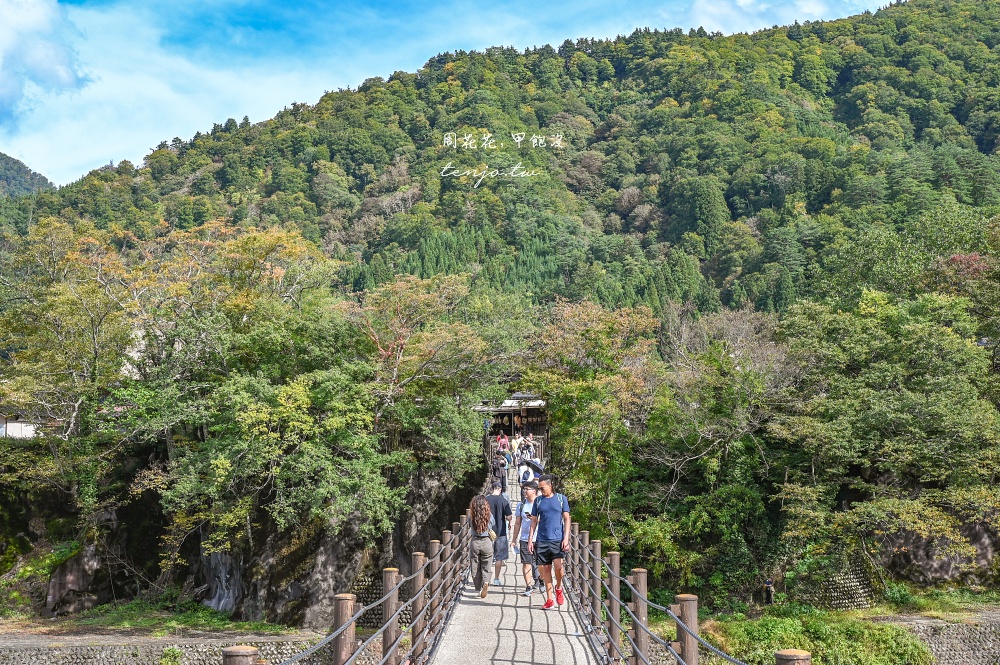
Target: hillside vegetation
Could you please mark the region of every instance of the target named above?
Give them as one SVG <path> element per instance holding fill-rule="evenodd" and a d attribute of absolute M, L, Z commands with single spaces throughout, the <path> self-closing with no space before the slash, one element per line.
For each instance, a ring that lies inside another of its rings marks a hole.
<path fill-rule="evenodd" d="M 365 539 L 383 536 L 403 509 L 401 482 L 418 468 L 449 470 L 458 478 L 478 462 L 479 422 L 468 407 L 514 388 L 539 391 L 552 404 L 553 462 L 579 519 L 631 564 L 643 562 L 663 589 L 695 591 L 716 608 L 740 607 L 774 574 L 789 590 L 861 556 L 882 573 L 902 575 L 911 563 L 897 538 L 922 537 L 935 554 L 967 561 L 976 553 L 961 525 L 1000 526 L 997 326 L 1000 174 L 1000 1 L 912 0 L 871 14 L 731 36 L 668 29 L 532 49 L 439 54 L 421 68 L 325 95 L 314 105 L 296 104 L 259 125 L 230 119 L 188 140 L 165 141 L 139 165 L 124 162 L 89 173 L 69 186 L 0 204 L 3 232 L 0 403 L 48 423 L 48 438 L 0 441 L 0 489 L 7 493 L 0 525 L 11 538 L 33 513 L 18 497 L 48 497 L 35 506 L 71 503 L 76 519 L 64 537 L 101 540 L 108 531 L 107 511 L 139 506 L 161 549 L 134 565 L 164 580 L 195 544 L 224 551 L 253 551 L 260 531 L 311 532 L 360 524 Z M 968 579 L 996 585 L 997 564 Z"/>
<path fill-rule="evenodd" d="M 52 183 L 42 175 L 34 172 L 22 162 L 0 152 L 0 197 L 8 196 L 13 197 L 53 188 Z"/>

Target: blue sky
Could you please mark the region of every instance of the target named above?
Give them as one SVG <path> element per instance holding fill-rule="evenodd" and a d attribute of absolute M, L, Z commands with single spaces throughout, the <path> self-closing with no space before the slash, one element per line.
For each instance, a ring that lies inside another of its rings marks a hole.
<path fill-rule="evenodd" d="M 583 37 L 610 38 L 640 28 L 698 27 L 730 33 L 807 20 L 839 18 L 885 4 L 866 0 L 654 0 L 511 2 L 477 2 L 444 0 L 434 3 L 409 2 L 221 0 L 0 0 L 0 151 L 17 157 L 58 184 L 71 182 L 97 166 L 126 159 L 138 163 L 160 140 L 190 136 L 230 117 L 262 121 L 293 102 L 315 103 L 324 91 L 356 86 L 369 76 L 387 76 L 397 70 L 414 71 L 439 52 L 480 49 L 496 45 L 524 48 Z"/>

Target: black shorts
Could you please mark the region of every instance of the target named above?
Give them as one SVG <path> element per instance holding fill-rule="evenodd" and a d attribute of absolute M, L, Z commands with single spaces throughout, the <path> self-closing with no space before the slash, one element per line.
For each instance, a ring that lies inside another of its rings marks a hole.
<path fill-rule="evenodd" d="M 529 565 L 535 565 L 535 556 L 533 553 L 529 552 L 527 540 L 519 540 L 519 546 L 520 556 L 522 564 Z"/>
<path fill-rule="evenodd" d="M 536 565 L 541 566 L 547 566 L 552 564 L 555 559 L 560 559 L 564 558 L 564 553 L 562 549 L 562 541 L 536 541 L 534 549 L 534 556 Z"/>

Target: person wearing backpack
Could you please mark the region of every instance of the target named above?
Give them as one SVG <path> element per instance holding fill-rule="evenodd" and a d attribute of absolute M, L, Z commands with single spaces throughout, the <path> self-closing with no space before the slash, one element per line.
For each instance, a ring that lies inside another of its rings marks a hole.
<path fill-rule="evenodd" d="M 515 513 L 516 517 L 512 531 L 518 537 L 514 546 L 514 553 L 520 555 L 522 566 L 522 573 L 525 581 L 526 589 L 521 595 L 530 597 L 536 588 L 544 588 L 534 560 L 534 556 L 529 550 L 528 545 L 531 527 L 531 512 L 537 493 L 538 486 L 536 482 L 530 481 L 522 484 L 522 494 L 524 498 L 518 505 Z"/>
<path fill-rule="evenodd" d="M 502 493 L 506 494 L 507 490 L 507 466 L 506 459 L 500 451 L 496 451 L 491 467 L 492 480 L 501 484 Z"/>
<path fill-rule="evenodd" d="M 524 488 L 525 484 L 534 482 L 534 473 L 530 467 L 526 464 L 522 464 L 517 468 L 518 482 L 522 489 L 520 500 L 523 502 L 528 501 L 529 503 L 533 503 L 533 499 L 530 501 L 527 500 L 525 495 Z M 531 520 L 526 520 L 525 525 L 529 524 Z"/>
<path fill-rule="evenodd" d="M 569 535 L 571 518 L 568 500 L 563 494 L 555 493 L 552 486 L 553 478 L 552 474 L 542 474 L 538 481 L 540 494 L 536 497 L 531 513 L 532 523 L 528 541 L 529 552 L 533 554 L 541 576 L 545 583 L 546 600 L 542 609 L 547 610 L 559 605 L 563 605 L 565 601 L 562 585 L 564 574 L 564 558 L 570 547 Z"/>

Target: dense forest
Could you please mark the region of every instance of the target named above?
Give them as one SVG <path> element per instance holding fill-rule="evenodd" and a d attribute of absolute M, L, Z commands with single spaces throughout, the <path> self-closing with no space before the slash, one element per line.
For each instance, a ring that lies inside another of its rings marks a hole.
<path fill-rule="evenodd" d="M 33 171 L 22 162 L 0 152 L 0 197 L 13 197 L 53 188 L 52 184 L 46 177 Z"/>
<path fill-rule="evenodd" d="M 897 538 L 918 537 L 939 557 L 976 558 L 964 525 L 982 524 L 995 539 L 1000 523 L 999 319 L 1000 289 L 1000 0 L 913 0 L 860 16 L 728 36 L 697 30 L 641 30 L 613 40 L 583 40 L 521 51 L 507 47 L 436 55 L 419 72 L 399 72 L 287 108 L 266 123 L 228 120 L 190 138 L 162 142 L 139 166 L 126 162 L 94 171 L 66 187 L 0 200 L 1 404 L 46 426 L 44 437 L 0 442 L 0 575 L 41 538 L 110 543 L 111 518 L 137 505 L 160 545 L 156 556 L 132 562 L 144 579 L 167 585 L 191 551 L 252 551 L 267 532 L 312 533 L 362 524 L 363 538 L 376 539 L 405 511 L 402 480 L 421 468 L 449 472 L 456 482 L 479 461 L 480 423 L 468 407 L 519 388 L 544 394 L 552 406 L 553 464 L 581 522 L 632 563 L 647 564 L 662 589 L 695 591 L 717 609 L 738 608 L 772 575 L 794 586 L 862 555 L 889 577 L 905 573 Z M 19 537 L 35 514 L 69 502 L 73 515 Z M 1000 567 L 965 571 L 980 583 L 996 585 Z"/>

